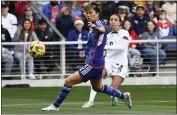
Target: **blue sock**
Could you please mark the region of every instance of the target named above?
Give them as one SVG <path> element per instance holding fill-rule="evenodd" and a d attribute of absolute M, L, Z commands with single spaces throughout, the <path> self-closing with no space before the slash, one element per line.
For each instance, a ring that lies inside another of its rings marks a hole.
<path fill-rule="evenodd" d="M 121 92 L 118 90 L 112 87 L 107 85 L 103 85 L 101 91 L 103 93 L 105 93 L 114 97 L 119 97 L 120 99 L 124 99 L 124 97 L 123 92 Z"/>
<path fill-rule="evenodd" d="M 60 105 L 68 95 L 69 94 L 72 87 L 65 85 L 64 85 L 63 89 L 61 91 L 58 96 L 56 100 L 53 104 L 55 107 L 59 107 Z"/>

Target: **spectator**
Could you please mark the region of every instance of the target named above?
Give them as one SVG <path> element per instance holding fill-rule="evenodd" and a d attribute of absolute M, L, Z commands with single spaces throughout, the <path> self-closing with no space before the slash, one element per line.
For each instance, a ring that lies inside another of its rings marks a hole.
<path fill-rule="evenodd" d="M 77 63 L 78 63 L 81 61 L 76 59 L 80 59 L 82 60 L 81 63 L 83 62 L 84 64 L 84 60 L 86 55 L 84 50 L 86 49 L 86 43 L 85 45 L 79 44 L 73 44 L 66 46 L 68 47 L 67 50 L 67 55 L 68 63 L 75 63 L 71 65 L 74 71 L 78 69 L 76 67 Z M 84 23 L 81 19 L 76 19 L 74 23 L 75 28 L 68 33 L 67 41 L 87 41 L 88 39 L 88 31 L 86 31 L 83 29 Z M 76 60 L 73 60 L 74 59 Z"/>
<path fill-rule="evenodd" d="M 123 23 L 123 28 L 129 32 L 131 40 L 138 40 L 138 37 L 134 30 L 133 31 L 132 25 L 130 20 L 125 20 L 124 25 Z M 133 54 L 140 56 L 141 56 L 141 54 L 136 48 L 136 47 L 138 44 L 134 42 L 135 43 L 130 43 L 129 46 L 129 51 Z"/>
<path fill-rule="evenodd" d="M 11 38 L 13 38 L 15 33 L 17 29 L 17 20 L 16 16 L 12 15 L 14 14 L 8 13 L 9 9 L 9 7 L 7 3 L 5 2 L 1 2 L 1 11 L 2 17 L 1 15 L 2 23 L 3 27 L 7 29 L 9 32 L 11 36 Z"/>
<path fill-rule="evenodd" d="M 31 5 L 32 4 L 28 1 L 16 1 L 15 6 L 15 13 L 17 17 L 17 19 L 20 19 L 24 18 L 24 13 L 25 15 L 24 10 L 25 6 L 27 5 Z"/>
<path fill-rule="evenodd" d="M 8 12 L 14 15 L 16 15 L 15 12 L 15 3 L 17 2 L 13 1 L 4 1 L 9 7 L 9 11 Z"/>
<path fill-rule="evenodd" d="M 81 18 L 82 14 L 82 7 L 79 2 L 80 1 L 75 1 L 73 2 L 72 2 L 71 15 L 73 18 L 77 16 L 80 16 Z"/>
<path fill-rule="evenodd" d="M 135 16 L 132 17 L 132 24 L 133 28 L 138 36 L 141 37 L 141 35 L 144 31 L 145 32 L 146 27 L 146 23 L 151 19 L 147 16 L 145 16 L 145 10 L 144 6 L 137 6 L 136 8 L 136 12 Z"/>
<path fill-rule="evenodd" d="M 167 13 L 167 20 L 171 22 L 172 24 L 176 24 L 177 20 L 176 22 L 176 12 L 177 14 L 176 10 L 177 6 L 175 2 L 176 1 L 167 1 L 166 3 L 162 5 L 162 9 L 166 11 Z"/>
<path fill-rule="evenodd" d="M 158 14 L 156 7 L 155 9 L 155 4 L 153 0 L 149 0 L 151 1 L 146 1 L 146 7 L 145 5 L 146 9 L 146 13 L 145 14 L 150 17 L 150 19 L 154 21 L 155 22 L 157 22 L 157 18 Z"/>
<path fill-rule="evenodd" d="M 62 7 L 62 2 L 60 2 L 53 0 L 55 1 L 50 1 L 50 3 L 49 3 L 44 6 L 42 11 L 43 13 L 53 25 L 56 25 L 56 20 L 55 20 L 57 16 L 61 11 Z"/>
<path fill-rule="evenodd" d="M 130 43 L 129 46 L 129 56 L 128 54 L 130 65 L 130 71 L 132 72 L 141 71 L 142 60 L 140 51 L 136 49 L 136 48 L 138 44 L 134 42 L 135 43 Z M 130 36 L 131 39 L 133 40 L 137 40 L 138 38 L 137 34 L 135 32 L 132 27 L 131 20 L 127 19 L 127 21 L 126 19 L 123 25 L 123 28 L 129 32 Z M 137 74 L 138 77 L 142 76 L 141 74 Z"/>
<path fill-rule="evenodd" d="M 49 1 L 33 1 L 33 3 L 35 3 L 36 7 L 37 5 L 39 9 L 42 13 L 42 11 L 45 5 L 49 3 Z"/>
<path fill-rule="evenodd" d="M 28 63 L 28 67 L 29 77 L 31 79 L 36 79 L 36 78 L 33 74 L 34 70 L 34 66 L 33 57 L 30 56 L 26 50 L 27 50 L 27 46 L 21 45 L 16 45 L 14 49 L 15 53 L 14 54 L 14 58 L 16 59 L 21 63 L 19 63 L 21 74 L 22 72 L 22 78 L 24 78 L 24 71 L 23 69 L 25 64 L 26 66 L 26 63 L 24 63 L 24 58 L 26 59 Z M 18 29 L 16 33 L 15 32 L 14 40 L 12 41 L 17 42 L 28 42 L 38 40 L 37 36 L 36 36 L 35 32 L 32 31 L 32 24 L 30 20 L 29 19 L 25 19 L 23 22 L 23 26 L 22 29 Z M 24 51 L 25 49 L 25 53 L 24 55 Z M 23 48 L 25 47 L 26 49 Z"/>
<path fill-rule="evenodd" d="M 172 25 L 173 23 L 174 32 L 175 36 L 177 33 L 177 29 L 176 28 L 177 24 L 176 15 L 177 17 L 176 12 L 177 14 L 176 10 L 177 6 L 175 1 L 170 1 L 166 2 L 163 6 L 162 4 L 162 9 L 164 9 L 167 13 L 167 20 L 171 22 Z"/>
<path fill-rule="evenodd" d="M 115 9 L 116 5 L 115 1 L 107 1 L 107 2 L 103 4 L 102 8 L 102 12 L 101 17 L 102 19 L 108 21 L 109 18 L 114 11 L 115 13 Z"/>
<path fill-rule="evenodd" d="M 154 43 L 143 43 L 143 46 L 142 53 L 144 57 L 145 58 L 149 59 L 150 57 L 151 65 L 150 72 L 155 72 L 156 70 L 157 65 L 157 61 L 156 57 L 157 58 L 156 54 L 158 54 L 155 52 L 159 51 L 159 63 L 162 63 L 165 58 L 166 58 L 166 54 L 164 50 L 162 49 L 162 45 L 163 44 L 159 43 L 159 47 L 157 47 L 156 43 L 152 42 Z M 148 21 L 147 24 L 147 28 L 146 32 L 144 32 L 141 38 L 143 40 L 152 40 L 161 39 L 160 33 L 157 31 L 157 27 L 155 23 L 156 22 L 150 21 Z M 154 73 L 151 75 L 155 76 L 156 74 Z"/>
<path fill-rule="evenodd" d="M 118 13 L 119 17 L 120 15 L 121 21 L 121 27 L 123 27 L 123 24 L 126 19 L 127 19 L 129 8 L 126 6 L 119 6 Z"/>
<path fill-rule="evenodd" d="M 35 13 L 33 8 L 31 7 L 33 6 L 27 5 L 26 5 L 24 9 L 24 18 L 23 17 L 20 21 L 20 25 L 24 26 L 22 24 L 24 19 L 28 19 L 32 22 L 32 31 L 36 31 L 35 30 L 38 26 L 38 17 Z"/>
<path fill-rule="evenodd" d="M 4 65 L 5 69 L 5 73 L 6 75 L 10 75 L 11 73 L 11 71 L 14 60 L 12 54 L 13 56 L 12 46 L 9 45 L 5 46 L 7 45 L 3 45 L 2 48 L 2 62 L 3 62 L 6 64 Z M 11 42 L 12 40 L 10 34 L 7 29 L 3 28 L 2 24 L 1 27 L 1 41 L 4 42 Z"/>
<path fill-rule="evenodd" d="M 116 5 L 114 9 L 114 12 L 117 12 L 120 8 L 120 7 L 124 6 L 124 7 L 127 11 L 127 15 L 128 13 L 127 17 L 130 18 L 132 17 L 132 13 L 136 12 L 135 11 L 135 9 L 133 12 L 134 6 L 134 5 L 133 1 L 115 1 L 116 3 Z M 117 2 L 118 2 L 118 3 L 117 4 Z"/>
<path fill-rule="evenodd" d="M 45 55 L 39 58 L 36 58 L 35 61 L 35 69 L 36 71 L 34 72 L 39 73 L 41 73 L 40 65 L 41 61 L 42 61 L 47 69 L 46 70 L 47 72 L 51 72 L 54 68 L 53 52 L 53 47 L 55 46 L 50 45 L 46 45 L 46 51 Z M 39 26 L 36 31 L 37 37 L 38 37 L 40 41 L 46 42 L 50 42 L 55 40 L 53 33 L 50 31 L 49 30 L 47 23 L 44 19 L 40 19 L 39 22 Z"/>
<path fill-rule="evenodd" d="M 73 20 L 70 14 L 69 9 L 67 6 L 64 6 L 61 11 L 61 12 L 56 18 L 56 27 L 61 33 L 64 37 L 67 37 L 68 36 L 68 32 L 74 28 Z"/>
<path fill-rule="evenodd" d="M 160 10 L 159 13 L 159 19 L 157 23 L 161 37 L 172 36 L 173 36 L 173 29 L 172 25 L 169 21 L 165 20 L 167 19 L 167 12 L 164 10 Z"/>

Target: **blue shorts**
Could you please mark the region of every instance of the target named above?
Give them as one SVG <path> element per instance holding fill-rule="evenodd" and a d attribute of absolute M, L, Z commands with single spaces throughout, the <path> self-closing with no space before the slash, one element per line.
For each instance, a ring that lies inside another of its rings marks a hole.
<path fill-rule="evenodd" d="M 89 65 L 84 65 L 86 66 L 78 70 L 79 73 L 82 78 L 83 78 L 83 82 L 86 82 L 91 79 L 101 79 L 102 78 L 102 74 L 104 67 L 102 68 L 95 68 Z"/>

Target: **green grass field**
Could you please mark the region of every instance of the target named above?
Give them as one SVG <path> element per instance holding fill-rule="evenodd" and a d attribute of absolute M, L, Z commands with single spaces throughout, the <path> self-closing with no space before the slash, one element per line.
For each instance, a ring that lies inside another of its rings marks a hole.
<path fill-rule="evenodd" d="M 56 112 L 43 112 L 42 113 L 41 108 L 45 107 L 52 103 L 53 101 L 57 96 L 61 88 L 2 88 L 2 113 L 5 114 L 62 114 L 66 113 L 71 114 L 77 114 L 81 113 L 90 114 L 94 113 L 97 114 L 119 114 L 123 113 L 132 114 L 163 114 L 161 113 L 168 114 L 176 114 L 176 86 L 122 86 L 121 90 L 124 91 L 129 91 L 132 93 L 133 107 L 132 109 L 128 109 L 128 107 L 122 102 L 124 101 L 119 100 L 119 105 L 117 106 L 111 106 L 111 100 L 110 96 L 103 94 L 98 94 L 95 101 L 95 107 L 93 108 L 82 109 L 81 107 L 84 102 L 88 100 L 90 89 L 90 87 L 74 87 L 68 97 L 60 107 L 60 111 Z"/>

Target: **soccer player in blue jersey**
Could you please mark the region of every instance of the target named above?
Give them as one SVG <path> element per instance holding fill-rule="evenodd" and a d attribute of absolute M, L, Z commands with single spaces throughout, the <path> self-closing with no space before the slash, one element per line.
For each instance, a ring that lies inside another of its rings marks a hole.
<path fill-rule="evenodd" d="M 107 94 L 115 97 L 119 97 L 120 99 L 124 100 L 126 104 L 130 107 L 131 107 L 131 103 L 130 94 L 129 92 L 123 93 L 120 91 L 110 86 L 106 85 L 102 85 L 102 74 L 104 67 L 105 62 L 103 53 L 104 51 L 104 47 L 106 43 L 106 25 L 103 21 L 99 20 L 100 10 L 96 4 L 90 4 L 85 7 L 86 15 L 87 20 L 89 21 L 88 26 L 90 27 L 90 31 L 88 36 L 89 38 L 87 45 L 89 46 L 88 51 L 86 59 L 86 63 L 85 67 L 82 68 L 69 76 L 65 81 L 63 89 L 62 89 L 57 98 L 52 105 L 42 109 L 42 111 L 58 111 L 60 106 L 66 97 L 68 96 L 73 85 L 88 81 L 89 79 L 93 89 L 98 92 Z"/>

